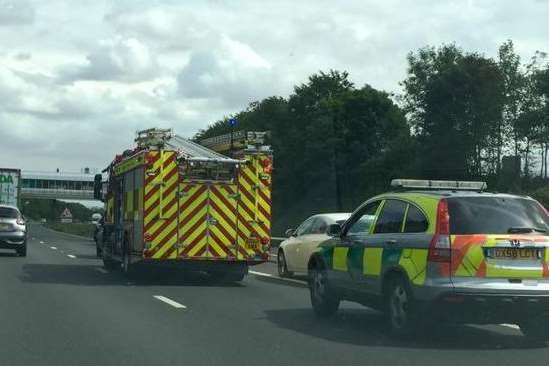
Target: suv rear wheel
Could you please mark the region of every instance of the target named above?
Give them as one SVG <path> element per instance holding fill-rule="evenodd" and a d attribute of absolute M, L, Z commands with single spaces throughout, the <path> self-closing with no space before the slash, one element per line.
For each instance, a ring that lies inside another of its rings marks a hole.
<path fill-rule="evenodd" d="M 527 337 L 533 340 L 538 341 L 544 342 L 549 341 L 549 316 L 545 315 L 542 319 L 534 320 L 528 320 L 520 322 L 519 324 L 521 332 Z"/>
<path fill-rule="evenodd" d="M 415 302 L 409 284 L 400 275 L 389 280 L 386 293 L 386 308 L 390 330 L 393 335 L 400 336 L 405 336 L 410 334 L 414 331 L 417 324 L 417 318 L 415 312 Z"/>
<path fill-rule="evenodd" d="M 309 271 L 309 279 L 310 296 L 313 309 L 316 315 L 320 317 L 328 317 L 336 313 L 340 304 L 340 300 L 337 295 L 331 287 L 328 280 L 327 272 L 323 268 L 315 267 Z"/>

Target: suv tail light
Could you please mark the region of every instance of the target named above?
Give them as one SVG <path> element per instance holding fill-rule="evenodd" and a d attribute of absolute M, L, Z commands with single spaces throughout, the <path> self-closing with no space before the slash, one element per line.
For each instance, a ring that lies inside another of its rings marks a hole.
<path fill-rule="evenodd" d="M 428 255 L 428 261 L 443 263 L 450 263 L 451 259 L 450 227 L 449 218 L 448 205 L 446 199 L 441 199 L 438 204 L 437 211 L 436 230 L 430 245 Z"/>

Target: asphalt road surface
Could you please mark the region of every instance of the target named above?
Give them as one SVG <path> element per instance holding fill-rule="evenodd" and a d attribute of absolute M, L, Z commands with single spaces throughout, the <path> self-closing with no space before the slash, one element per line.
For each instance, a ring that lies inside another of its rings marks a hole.
<path fill-rule="evenodd" d="M 180 273 L 159 271 L 129 279 L 118 272 L 107 272 L 96 258 L 93 242 L 53 232 L 34 224 L 29 239 L 28 258 L 17 257 L 10 252 L 0 252 L 0 366 L 121 365 L 381 365 L 546 365 L 549 358 L 549 347 L 544 344 L 531 344 L 512 326 L 484 326 L 439 327 L 408 341 L 393 340 L 384 331 L 383 320 L 377 312 L 345 302 L 336 318 L 328 320 L 316 320 L 311 310 L 307 290 L 297 282 L 286 282 L 267 277 L 260 273 L 275 273 L 274 264 L 265 264 L 252 269 L 259 274 L 252 274 L 241 284 L 216 284 L 199 275 L 184 276 Z"/>

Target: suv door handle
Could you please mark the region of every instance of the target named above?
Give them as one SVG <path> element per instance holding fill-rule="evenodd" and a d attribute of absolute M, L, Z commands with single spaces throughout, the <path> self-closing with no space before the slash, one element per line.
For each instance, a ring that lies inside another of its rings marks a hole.
<path fill-rule="evenodd" d="M 384 242 L 388 245 L 394 245 L 398 242 L 396 240 L 392 239 L 388 240 L 387 240 Z"/>

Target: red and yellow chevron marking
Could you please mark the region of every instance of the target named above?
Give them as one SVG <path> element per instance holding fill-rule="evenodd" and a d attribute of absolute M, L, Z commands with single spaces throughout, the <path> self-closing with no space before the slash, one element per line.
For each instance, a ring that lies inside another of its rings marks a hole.
<path fill-rule="evenodd" d="M 148 236 L 152 239 L 150 249 L 146 252 L 147 257 L 154 258 L 164 258 L 167 251 L 175 247 L 177 239 L 177 197 L 178 171 L 175 159 L 176 153 L 172 151 L 153 151 L 147 153 L 146 160 L 147 164 L 145 174 L 144 213 L 144 235 Z"/>
<path fill-rule="evenodd" d="M 194 257 L 202 257 L 207 251 L 207 227 L 208 205 L 208 187 L 204 184 L 180 183 L 181 197 L 179 201 L 179 209 L 180 213 L 179 220 L 179 240 L 181 247 L 176 255 L 183 258 Z"/>
<path fill-rule="evenodd" d="M 209 191 L 209 216 L 212 222 L 208 227 L 208 248 L 210 257 L 236 257 L 236 248 L 237 238 L 236 221 L 237 223 L 236 211 L 237 203 L 234 194 L 237 186 L 226 184 L 219 184 L 215 185 L 211 185 Z"/>
<path fill-rule="evenodd" d="M 270 158 L 266 156 L 249 156 L 249 163 L 241 167 L 239 171 L 238 184 L 238 191 L 240 195 L 240 199 L 238 209 L 238 239 L 239 259 L 247 259 L 254 256 L 264 254 L 262 249 L 261 242 L 265 240 L 270 240 L 271 214 L 271 204 L 270 171 L 265 171 L 265 168 L 269 168 L 270 160 L 264 164 L 263 161 Z M 253 237 L 261 243 L 257 248 L 250 248 L 249 241 Z"/>
<path fill-rule="evenodd" d="M 245 260 L 265 255 L 263 244 L 270 239 L 271 215 L 271 178 L 272 162 L 269 156 L 247 156 L 249 163 L 240 167 L 237 181 L 233 184 L 217 184 L 180 180 L 175 153 L 171 151 L 151 151 L 146 154 L 145 185 L 143 192 L 144 222 L 144 235 L 151 238 L 150 249 L 145 253 L 148 258 L 165 259 L 185 258 L 190 259 L 229 259 L 234 258 Z M 249 244 L 254 240 L 258 242 L 257 247 Z"/>

